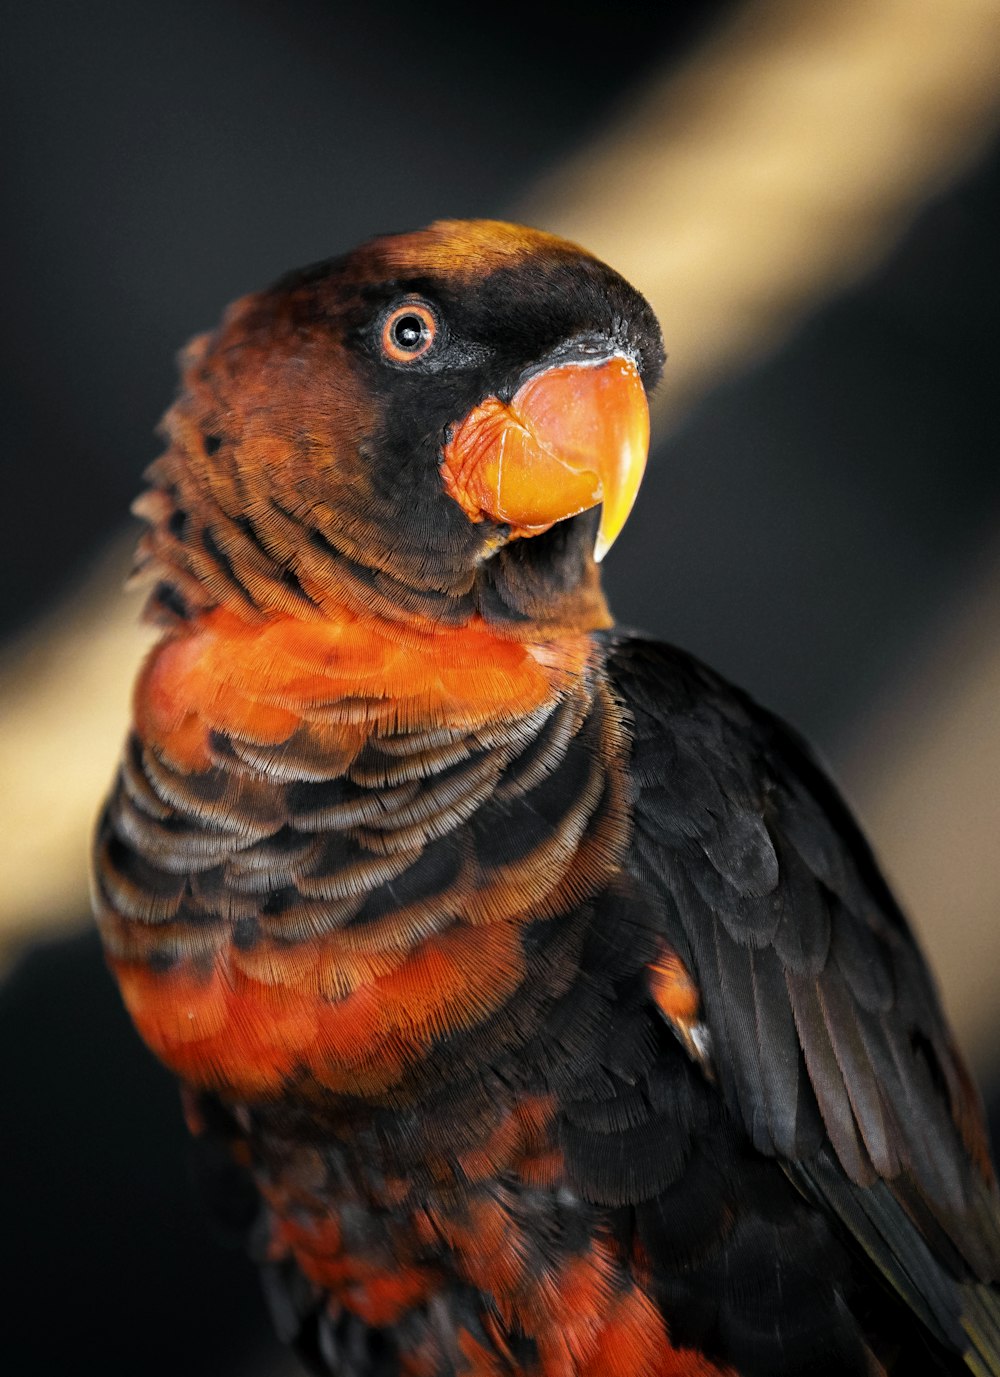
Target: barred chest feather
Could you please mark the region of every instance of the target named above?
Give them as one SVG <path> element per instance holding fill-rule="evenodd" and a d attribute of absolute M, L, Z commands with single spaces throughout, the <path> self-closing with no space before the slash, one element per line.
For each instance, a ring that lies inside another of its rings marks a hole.
<path fill-rule="evenodd" d="M 629 903 L 618 867 L 626 841 L 623 731 L 603 673 L 600 643 L 586 636 L 535 646 L 497 638 L 479 626 L 425 637 L 348 620 L 307 624 L 287 619 L 252 629 L 221 611 L 162 641 L 138 684 L 134 732 L 99 830 L 96 882 L 103 939 L 132 1016 L 152 1050 L 185 1080 L 191 1128 L 227 1138 L 267 1204 L 262 1250 L 278 1283 L 272 1289 L 290 1335 L 312 1306 L 320 1361 L 352 1371 L 344 1355 L 353 1342 L 365 1373 L 379 1332 L 391 1325 L 403 1372 L 469 1371 L 607 1372 L 615 1344 L 660 1373 L 670 1351 L 659 1315 L 566 1175 L 566 1125 L 558 1132 L 556 1094 L 613 1059 L 611 1005 L 626 964 L 637 978 L 649 953 L 641 940 L 623 954 L 612 935 Z"/>
<path fill-rule="evenodd" d="M 622 745 L 593 645 L 586 636 L 538 647 L 496 638 L 481 627 L 424 635 L 350 619 L 306 623 L 287 618 L 252 628 L 221 610 L 159 644 L 141 676 L 125 761 L 100 825 L 96 882 L 102 934 L 132 1016 L 153 1050 L 190 1084 L 246 1099 L 329 1092 L 383 1100 L 448 1069 L 447 1044 L 519 1001 L 545 1001 L 573 976 L 571 917 L 611 876 L 623 850 Z"/>
<path fill-rule="evenodd" d="M 568 1187 L 551 1086 L 594 1071 L 596 1030 L 610 1027 L 609 937 L 599 911 L 616 885 L 624 843 L 624 742 L 595 641 L 584 637 L 528 646 L 473 628 L 422 636 L 344 618 L 339 624 L 277 620 L 251 631 L 228 613 L 214 613 L 161 643 L 143 671 L 125 760 L 99 829 L 96 883 L 103 938 L 130 1012 L 149 1045 L 188 1085 L 190 1126 L 229 1136 L 268 1205 L 263 1249 L 280 1278 L 278 1312 L 298 1286 L 315 1299 L 324 1360 L 391 1324 L 408 1371 L 436 1373 L 446 1351 L 469 1372 L 507 1352 L 508 1371 L 531 1370 L 543 1359 L 529 1333 L 547 1333 L 573 1372 L 587 1354 L 606 1370 L 593 1309 L 612 1312 L 646 1344 L 663 1339 L 663 1324 L 596 1226 L 596 1210 Z"/>

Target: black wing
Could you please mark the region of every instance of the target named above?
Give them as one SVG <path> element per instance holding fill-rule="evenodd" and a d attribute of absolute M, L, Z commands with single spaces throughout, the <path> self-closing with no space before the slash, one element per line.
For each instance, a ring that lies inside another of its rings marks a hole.
<path fill-rule="evenodd" d="M 632 723 L 635 797 L 630 869 L 661 908 L 666 936 L 695 978 L 710 1039 L 710 1071 L 760 1153 L 777 1158 L 802 1191 L 833 1211 L 892 1285 L 941 1342 L 962 1353 L 974 1372 L 1000 1374 L 1000 1305 L 993 1284 L 1000 1275 L 1000 1213 L 979 1098 L 951 1038 L 924 960 L 855 822 L 807 747 L 790 729 L 691 658 L 671 648 L 623 634 L 607 641 L 608 673 Z"/>

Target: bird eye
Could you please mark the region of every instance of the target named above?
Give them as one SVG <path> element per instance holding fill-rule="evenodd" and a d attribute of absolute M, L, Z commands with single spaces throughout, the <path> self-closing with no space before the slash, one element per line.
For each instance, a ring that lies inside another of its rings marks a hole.
<path fill-rule="evenodd" d="M 384 319 L 381 332 L 381 345 L 385 356 L 396 363 L 409 363 L 427 353 L 434 342 L 438 332 L 438 322 L 434 311 L 426 304 L 420 301 L 408 301 L 391 310 Z"/>

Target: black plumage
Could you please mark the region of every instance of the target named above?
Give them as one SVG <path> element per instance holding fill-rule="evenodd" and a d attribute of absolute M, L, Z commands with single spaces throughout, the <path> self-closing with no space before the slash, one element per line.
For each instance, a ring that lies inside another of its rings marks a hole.
<path fill-rule="evenodd" d="M 914 939 L 850 814 L 810 753 L 790 729 L 704 667 L 672 648 L 613 634 L 607 638 L 609 679 L 631 718 L 634 826 L 628 868 L 661 916 L 664 934 L 689 966 L 700 993 L 719 1092 L 756 1152 L 779 1167 L 807 1201 L 821 1208 L 856 1248 L 852 1281 L 837 1290 L 850 1314 L 870 1264 L 918 1316 L 941 1347 L 963 1353 L 976 1373 L 1000 1371 L 997 1331 L 1000 1260 L 997 1197 L 977 1096 L 957 1054 Z M 795 1252 L 759 1242 L 761 1266 L 777 1257 L 783 1286 L 796 1284 Z M 798 1371 L 791 1337 L 760 1371 Z M 653 1246 L 670 1249 L 669 1233 L 643 1226 Z M 733 1320 L 752 1311 L 749 1299 L 732 1296 Z M 742 1190 L 744 1208 L 755 1209 L 750 1177 Z M 791 1322 L 795 1307 L 784 1304 L 776 1328 Z M 744 1358 L 741 1373 L 759 1370 Z"/>

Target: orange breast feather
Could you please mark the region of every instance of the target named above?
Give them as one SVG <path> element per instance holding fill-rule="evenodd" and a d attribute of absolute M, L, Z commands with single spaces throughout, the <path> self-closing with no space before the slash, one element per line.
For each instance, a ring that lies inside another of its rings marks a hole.
<path fill-rule="evenodd" d="M 475 916 L 415 944 L 355 945 L 335 932 L 289 946 L 267 941 L 244 951 L 225 940 L 208 959 L 188 960 L 164 971 L 145 961 L 112 958 L 124 999 L 143 1037 L 161 1059 L 189 1082 L 245 1097 L 267 1096 L 304 1077 L 335 1091 L 376 1094 L 398 1080 L 406 1063 L 440 1035 L 478 1022 L 510 996 L 524 977 L 519 918 L 510 910 L 519 893 L 514 884 L 510 904 L 484 904 Z M 151 653 L 138 684 L 134 717 L 140 740 L 174 770 L 192 775 L 217 765 L 212 733 L 264 747 L 276 747 L 305 731 L 334 773 L 356 756 L 370 735 L 440 726 L 470 730 L 522 717 L 558 695 L 564 676 L 579 675 L 589 648 L 583 637 L 540 648 L 493 636 L 480 623 L 455 630 L 411 631 L 346 616 L 334 622 L 304 622 L 286 616 L 252 627 L 225 610 L 215 610 L 191 629 L 168 637 Z"/>

